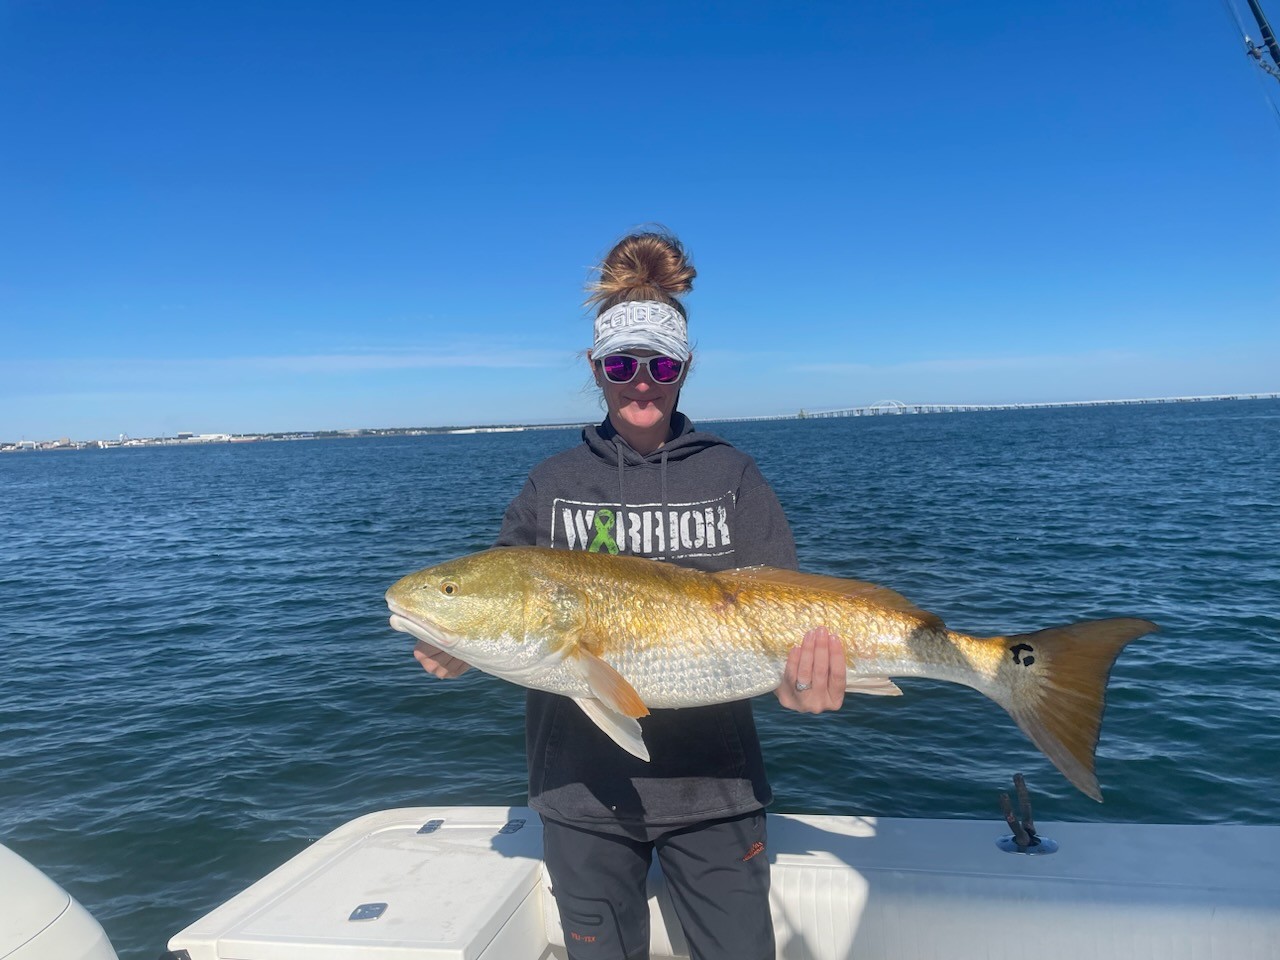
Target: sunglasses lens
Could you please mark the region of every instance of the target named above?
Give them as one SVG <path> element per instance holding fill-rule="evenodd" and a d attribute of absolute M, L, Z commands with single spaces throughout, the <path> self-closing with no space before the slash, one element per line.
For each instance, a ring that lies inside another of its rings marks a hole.
<path fill-rule="evenodd" d="M 649 369 L 652 379 L 656 382 L 665 384 L 674 382 L 680 377 L 683 366 L 683 362 L 674 358 L 663 356 L 658 356 L 649 359 Z"/>
<path fill-rule="evenodd" d="M 622 355 L 610 355 L 603 358 L 602 365 L 606 378 L 615 383 L 627 383 L 634 377 L 639 362 L 633 357 Z"/>

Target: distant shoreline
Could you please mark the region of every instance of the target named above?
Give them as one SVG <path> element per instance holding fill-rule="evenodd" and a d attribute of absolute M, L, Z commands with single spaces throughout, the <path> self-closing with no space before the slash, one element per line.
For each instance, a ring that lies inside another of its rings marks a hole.
<path fill-rule="evenodd" d="M 99 440 L 74 441 L 67 438 L 39 441 L 0 442 L 0 453 L 38 452 L 133 447 L 175 446 L 330 439 L 507 433 L 535 430 L 581 429 L 587 421 L 562 423 L 537 423 L 299 431 L 288 431 L 248 434 L 209 434 L 179 433 L 172 437 L 132 438 L 125 436 L 113 441 Z M 903 415 L 1086 407 L 1280 399 L 1280 392 L 1249 392 L 1204 396 L 993 404 L 948 404 L 910 403 L 888 400 L 865 406 L 747 417 L 710 417 L 699 420 L 707 423 L 752 422 L 868 416 Z"/>

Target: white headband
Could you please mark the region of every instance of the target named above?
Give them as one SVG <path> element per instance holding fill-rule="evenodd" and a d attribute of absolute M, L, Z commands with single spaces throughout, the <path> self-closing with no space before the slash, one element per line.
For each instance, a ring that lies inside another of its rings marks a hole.
<path fill-rule="evenodd" d="M 630 348 L 646 349 L 687 362 L 690 355 L 687 332 L 687 321 L 673 306 L 657 301 L 626 301 L 610 308 L 596 318 L 594 325 L 594 343 L 592 354 L 598 358 Z"/>

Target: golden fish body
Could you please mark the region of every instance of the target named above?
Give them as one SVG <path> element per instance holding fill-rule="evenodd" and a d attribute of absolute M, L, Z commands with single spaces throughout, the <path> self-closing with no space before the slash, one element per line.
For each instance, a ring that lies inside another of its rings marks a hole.
<path fill-rule="evenodd" d="M 1101 799 L 1093 766 L 1108 673 L 1124 644 L 1157 628 L 1146 620 L 1116 619 L 1077 624 L 1020 636 L 974 637 L 948 630 L 941 621 L 890 590 L 859 581 L 765 568 L 750 568 L 711 574 L 639 558 L 522 547 L 491 549 L 405 576 L 386 593 L 393 627 L 441 647 L 485 671 L 519 684 L 571 697 L 616 743 L 648 759 L 636 718 L 652 708 L 688 707 L 742 699 L 774 690 L 781 681 L 788 654 L 808 630 L 823 625 L 841 637 L 846 653 L 850 692 L 898 694 L 889 677 L 925 677 L 969 685 L 999 703 L 1074 784 L 1095 799 Z"/>

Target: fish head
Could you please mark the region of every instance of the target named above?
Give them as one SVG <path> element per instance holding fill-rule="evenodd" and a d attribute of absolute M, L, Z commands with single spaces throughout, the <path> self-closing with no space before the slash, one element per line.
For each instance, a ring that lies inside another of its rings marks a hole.
<path fill-rule="evenodd" d="M 565 589 L 548 583 L 538 570 L 537 555 L 521 548 L 495 548 L 442 563 L 405 576 L 388 590 L 385 597 L 391 613 L 390 626 L 435 646 L 486 671 L 511 678 L 513 674 L 533 667 L 556 653 L 565 637 L 573 632 L 567 620 L 575 605 L 567 601 Z"/>

